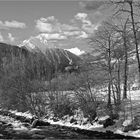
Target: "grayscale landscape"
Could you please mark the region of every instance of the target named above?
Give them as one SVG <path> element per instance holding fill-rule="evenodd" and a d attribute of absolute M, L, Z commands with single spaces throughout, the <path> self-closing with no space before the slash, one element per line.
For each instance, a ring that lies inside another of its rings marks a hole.
<path fill-rule="evenodd" d="M 93 0 L 89 1 L 71 0 L 19 0 L 0 0 L 0 139 L 41 139 L 45 140 L 54 139 L 140 139 L 140 45 L 140 0 Z"/>

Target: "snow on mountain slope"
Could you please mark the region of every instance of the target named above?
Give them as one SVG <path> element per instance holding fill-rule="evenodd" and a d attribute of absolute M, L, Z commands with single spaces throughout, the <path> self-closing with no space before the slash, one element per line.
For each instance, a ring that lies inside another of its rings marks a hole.
<path fill-rule="evenodd" d="M 30 51 L 37 51 L 39 50 L 44 53 L 46 50 L 46 49 L 50 48 L 48 49 L 53 48 L 59 48 L 58 44 L 57 46 L 58 41 L 60 41 L 61 39 L 61 41 L 66 39 L 66 36 L 61 35 L 57 33 L 53 34 L 49 34 L 44 33 L 40 34 L 34 37 L 30 37 L 29 39 L 23 41 L 19 46 L 22 47 L 20 46 L 24 46 Z M 77 47 L 74 47 L 69 49 L 64 49 L 74 54 L 79 56 L 80 55 L 85 53 L 85 51 L 81 50 Z"/>
<path fill-rule="evenodd" d="M 80 55 L 85 53 L 86 52 L 79 49 L 80 48 L 74 47 L 76 48 L 66 49 L 67 50 L 74 54 L 79 56 Z"/>

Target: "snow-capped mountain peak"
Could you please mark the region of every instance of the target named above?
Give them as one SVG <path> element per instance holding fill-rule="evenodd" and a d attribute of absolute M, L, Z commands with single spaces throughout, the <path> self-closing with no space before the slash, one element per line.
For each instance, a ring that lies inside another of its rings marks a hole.
<path fill-rule="evenodd" d="M 31 37 L 27 40 L 25 40 L 18 46 L 22 47 L 20 46 L 25 46 L 28 50 L 32 51 L 39 50 L 43 52 L 46 52 L 44 51 L 48 48 L 58 48 L 60 47 L 56 47 L 56 43 L 58 40 L 62 40 L 65 39 L 65 36 L 61 35 L 57 33 L 51 34 L 44 33 L 40 34 L 34 37 Z M 85 53 L 85 51 L 81 50 L 77 47 L 72 47 L 74 48 L 64 49 L 65 50 L 66 50 L 78 56 Z"/>

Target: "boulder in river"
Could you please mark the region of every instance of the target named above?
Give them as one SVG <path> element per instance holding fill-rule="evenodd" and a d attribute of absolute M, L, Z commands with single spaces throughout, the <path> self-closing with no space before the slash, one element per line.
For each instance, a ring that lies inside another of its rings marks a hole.
<path fill-rule="evenodd" d="M 51 123 L 40 120 L 36 119 L 32 122 L 31 127 L 34 128 L 38 126 L 49 126 L 50 124 Z"/>
<path fill-rule="evenodd" d="M 76 119 L 72 118 L 70 121 L 70 123 L 76 123 L 78 121 Z"/>
<path fill-rule="evenodd" d="M 58 122 L 59 120 L 59 119 L 54 117 L 53 120 L 54 122 Z"/>
<path fill-rule="evenodd" d="M 107 127 L 115 124 L 115 121 L 111 118 L 113 117 L 108 117 L 110 116 L 106 117 L 106 119 L 100 120 L 99 119 L 98 123 L 104 126 L 105 129 Z"/>
<path fill-rule="evenodd" d="M 107 118 L 104 124 L 103 125 L 105 129 L 107 127 L 115 124 L 115 122 L 112 118 L 108 118 L 108 120 Z"/>

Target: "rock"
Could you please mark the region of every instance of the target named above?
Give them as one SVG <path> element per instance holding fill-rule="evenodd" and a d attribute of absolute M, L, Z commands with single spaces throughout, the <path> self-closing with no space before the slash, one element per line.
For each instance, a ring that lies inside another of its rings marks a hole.
<path fill-rule="evenodd" d="M 133 125 L 135 126 L 140 127 L 140 116 L 138 115 L 136 116 L 134 116 Z"/>
<path fill-rule="evenodd" d="M 28 118 L 24 118 L 23 122 L 28 123 L 32 123 L 33 121 L 33 120 Z"/>
<path fill-rule="evenodd" d="M 56 118 L 53 118 L 54 123 L 55 122 L 58 122 L 60 120 Z"/>
<path fill-rule="evenodd" d="M 2 121 L 0 122 L 2 125 L 7 124 L 6 122 Z"/>
<path fill-rule="evenodd" d="M 19 116 L 16 118 L 22 122 L 25 122 L 26 118 L 23 116 Z"/>
<path fill-rule="evenodd" d="M 9 117 L 15 118 L 15 114 L 12 113 L 8 115 L 11 116 Z"/>
<path fill-rule="evenodd" d="M 38 128 L 33 128 L 29 130 L 28 133 L 28 134 L 32 136 L 32 135 L 40 132 L 42 130 Z"/>
<path fill-rule="evenodd" d="M 32 122 L 32 123 L 31 127 L 34 128 L 37 126 L 49 126 L 51 124 L 48 122 L 43 121 L 36 119 Z"/>
<path fill-rule="evenodd" d="M 73 118 L 70 120 L 70 123 L 74 123 L 78 121 L 77 120 Z"/>
<path fill-rule="evenodd" d="M 105 129 L 107 127 L 115 124 L 115 119 L 119 118 L 118 117 L 117 115 L 112 115 L 110 116 L 106 116 L 98 119 L 98 123 L 104 126 Z"/>
<path fill-rule="evenodd" d="M 76 125 L 79 123 L 75 122 L 73 123 Z"/>
<path fill-rule="evenodd" d="M 129 121 L 128 125 L 127 122 L 125 126 L 123 122 L 124 130 L 124 132 L 132 131 L 140 129 L 140 115 L 136 115 L 136 117 L 135 115 L 133 120 L 129 120 Z"/>
<path fill-rule="evenodd" d="M 101 125 L 103 125 L 104 124 L 106 120 L 100 120 L 97 122 Z"/>
<path fill-rule="evenodd" d="M 26 127 L 30 127 L 32 125 L 28 123 L 22 123 L 22 125 L 24 125 Z"/>
<path fill-rule="evenodd" d="M 109 116 L 105 116 L 103 117 L 102 117 L 98 119 L 98 123 L 102 125 L 105 123 L 108 118 L 111 118 Z"/>
<path fill-rule="evenodd" d="M 137 130 L 136 126 L 135 126 L 131 124 L 128 125 L 123 128 L 123 132 L 133 131 Z"/>
<path fill-rule="evenodd" d="M 31 128 L 35 128 L 37 125 L 38 119 L 36 119 L 32 122 L 31 127 Z"/>
<path fill-rule="evenodd" d="M 34 133 L 31 137 L 35 139 L 44 139 L 46 137 L 43 135 L 35 134 Z"/>
<path fill-rule="evenodd" d="M 22 122 L 22 117 L 17 115 L 15 115 L 15 119 L 17 120 L 21 120 Z"/>
<path fill-rule="evenodd" d="M 2 129 L 11 128 L 13 127 L 12 124 L 5 124 L 2 126 L 4 128 Z"/>
<path fill-rule="evenodd" d="M 103 124 L 104 128 L 106 128 L 107 127 L 115 124 L 115 121 L 113 119 L 109 118 L 108 119 L 107 118 Z"/>
<path fill-rule="evenodd" d="M 129 125 L 124 125 L 123 131 L 126 132 L 130 131 L 134 131 L 140 129 L 140 116 L 138 115 L 136 116 L 135 116 L 133 121 L 129 121 L 131 122 L 127 124 Z"/>
<path fill-rule="evenodd" d="M 8 116 L 9 111 L 8 113 L 8 111 L 4 111 L 3 110 L 2 115 L 7 116 Z"/>
<path fill-rule="evenodd" d="M 83 121 L 83 125 L 84 125 L 88 124 L 88 120 L 84 122 Z"/>

